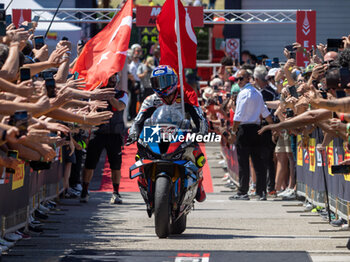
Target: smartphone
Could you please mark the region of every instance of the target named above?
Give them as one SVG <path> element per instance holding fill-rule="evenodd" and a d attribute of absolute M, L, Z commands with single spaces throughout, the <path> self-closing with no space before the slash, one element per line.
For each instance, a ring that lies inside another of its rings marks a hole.
<path fill-rule="evenodd" d="M 294 45 L 288 45 L 284 47 L 289 51 L 290 55 L 290 59 L 291 58 L 295 59 L 296 57 L 296 51 L 295 53 L 296 49 L 292 46 Z"/>
<path fill-rule="evenodd" d="M 53 79 L 53 75 L 54 75 L 53 71 L 49 71 L 50 70 L 46 71 L 42 71 L 41 76 L 42 74 L 42 77 L 44 80 L 49 79 Z"/>
<path fill-rule="evenodd" d="M 79 73 L 78 72 L 74 72 L 74 80 L 78 79 L 79 75 Z"/>
<path fill-rule="evenodd" d="M 320 92 L 323 99 L 327 99 L 327 92 L 323 91 L 321 92 Z"/>
<path fill-rule="evenodd" d="M 39 49 L 43 47 L 45 45 L 44 36 L 40 35 L 41 36 L 35 36 L 34 39 L 34 47 L 35 49 Z"/>
<path fill-rule="evenodd" d="M 9 157 L 13 158 L 18 159 L 18 151 L 16 150 L 8 150 L 7 155 L 7 157 Z M 6 168 L 6 173 L 10 173 L 14 174 L 15 172 L 15 170 L 11 168 Z"/>
<path fill-rule="evenodd" d="M 10 116 L 9 125 L 17 127 L 19 129 L 19 133 L 18 137 L 20 137 L 26 134 L 27 133 L 28 121 L 28 114 L 26 110 L 19 110 L 14 113 L 15 114 Z"/>
<path fill-rule="evenodd" d="M 350 72 L 348 68 L 343 67 L 339 69 L 340 76 L 341 82 L 341 88 L 348 88 L 347 86 L 350 82 Z"/>
<path fill-rule="evenodd" d="M 9 26 L 12 22 L 12 15 L 10 14 L 5 16 L 7 17 L 5 18 L 6 22 L 6 26 Z"/>
<path fill-rule="evenodd" d="M 288 118 L 293 117 L 294 117 L 294 113 L 292 109 L 288 108 L 286 110 L 286 115 Z"/>
<path fill-rule="evenodd" d="M 46 85 L 47 94 L 49 98 L 53 98 L 56 97 L 55 84 L 55 80 L 52 78 L 47 78 L 49 79 L 45 79 L 45 87 Z"/>
<path fill-rule="evenodd" d="M 33 23 L 31 22 L 29 22 L 27 26 L 29 28 L 27 29 L 32 29 L 33 27 Z"/>
<path fill-rule="evenodd" d="M 284 49 L 286 49 L 290 52 L 296 51 L 295 50 L 293 46 L 294 45 L 288 45 L 284 47 L 286 48 Z"/>
<path fill-rule="evenodd" d="M 332 165 L 331 168 L 331 172 L 334 174 L 346 174 L 350 173 L 350 165 Z"/>
<path fill-rule="evenodd" d="M 223 103 L 223 99 L 222 96 L 218 96 L 218 100 L 221 105 Z"/>
<path fill-rule="evenodd" d="M 231 93 L 227 93 L 226 96 L 227 99 L 231 98 Z"/>
<path fill-rule="evenodd" d="M 288 88 L 289 92 L 291 95 L 292 96 L 296 98 L 298 98 L 298 94 L 295 86 L 291 86 L 289 87 Z"/>
<path fill-rule="evenodd" d="M 31 73 L 30 68 L 26 68 L 22 67 L 21 69 L 20 67 L 20 81 L 22 82 L 28 80 L 32 79 L 31 78 Z"/>
<path fill-rule="evenodd" d="M 346 97 L 346 94 L 344 90 L 336 90 L 336 96 L 337 98 L 341 98 Z"/>
<path fill-rule="evenodd" d="M 29 26 L 24 25 L 20 25 L 19 28 L 24 28 L 24 31 L 28 31 L 29 30 Z"/>
<path fill-rule="evenodd" d="M 6 20 L 6 11 L 3 6 L 2 9 L 0 5 L 0 21 L 5 22 Z"/>
<path fill-rule="evenodd" d="M 265 66 L 270 67 L 272 67 L 272 60 L 270 59 L 266 59 L 265 62 Z"/>
<path fill-rule="evenodd" d="M 0 22 L 0 36 L 6 36 L 6 26 L 5 22 L 1 21 Z"/>
<path fill-rule="evenodd" d="M 343 40 L 341 39 L 327 39 L 327 51 L 335 51 L 337 52 L 339 48 L 344 48 Z"/>
<path fill-rule="evenodd" d="M 57 131 L 51 131 L 49 135 L 51 137 L 57 137 Z"/>
<path fill-rule="evenodd" d="M 74 75 L 70 73 L 67 75 L 67 79 L 69 79 L 74 76 Z"/>
<path fill-rule="evenodd" d="M 32 22 L 38 22 L 40 18 L 40 16 L 34 16 L 34 19 L 33 17 Z"/>

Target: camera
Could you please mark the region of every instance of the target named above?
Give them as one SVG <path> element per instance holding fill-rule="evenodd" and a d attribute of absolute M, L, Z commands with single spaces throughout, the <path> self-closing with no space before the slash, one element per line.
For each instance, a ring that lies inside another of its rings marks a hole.
<path fill-rule="evenodd" d="M 289 51 L 290 55 L 290 59 L 291 58 L 295 59 L 296 57 L 296 48 L 293 47 L 293 45 L 288 45 L 284 47 Z"/>

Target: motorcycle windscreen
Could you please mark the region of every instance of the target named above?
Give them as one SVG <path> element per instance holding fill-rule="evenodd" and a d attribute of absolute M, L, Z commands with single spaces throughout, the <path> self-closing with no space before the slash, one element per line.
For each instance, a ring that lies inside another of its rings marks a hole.
<path fill-rule="evenodd" d="M 147 144 L 149 149 L 154 153 L 159 154 L 168 154 L 174 152 L 180 146 L 178 133 L 183 134 L 181 130 L 181 123 L 183 123 L 184 119 L 181 112 L 181 106 L 175 104 L 171 105 L 163 105 L 156 109 L 151 118 L 147 119 L 144 124 L 144 127 L 140 136 L 143 142 Z"/>

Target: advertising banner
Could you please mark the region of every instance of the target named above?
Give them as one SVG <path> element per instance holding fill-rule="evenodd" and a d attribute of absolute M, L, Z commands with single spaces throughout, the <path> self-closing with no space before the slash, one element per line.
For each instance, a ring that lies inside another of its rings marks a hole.
<path fill-rule="evenodd" d="M 137 6 L 136 13 L 136 26 L 141 27 L 155 27 L 156 25 L 156 21 L 157 17 L 161 11 L 162 6 Z M 203 27 L 203 7 L 199 7 L 187 6 L 185 8 L 186 11 L 189 15 L 190 16 L 193 27 Z"/>
<path fill-rule="evenodd" d="M 296 41 L 302 45 L 304 49 L 309 50 L 313 47 L 317 48 L 316 47 L 316 11 L 297 11 L 296 20 L 297 18 L 296 29 Z M 308 65 L 309 61 L 305 53 L 302 53 L 298 52 L 297 55 L 297 65 L 300 66 L 305 67 Z"/>

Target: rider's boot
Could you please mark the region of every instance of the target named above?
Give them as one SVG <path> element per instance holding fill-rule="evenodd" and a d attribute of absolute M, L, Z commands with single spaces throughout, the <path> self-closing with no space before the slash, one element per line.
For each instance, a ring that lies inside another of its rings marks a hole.
<path fill-rule="evenodd" d="M 199 202 L 204 202 L 206 199 L 206 194 L 202 183 L 203 181 L 203 177 L 201 177 L 198 182 L 198 187 L 196 195 L 196 200 Z"/>

